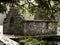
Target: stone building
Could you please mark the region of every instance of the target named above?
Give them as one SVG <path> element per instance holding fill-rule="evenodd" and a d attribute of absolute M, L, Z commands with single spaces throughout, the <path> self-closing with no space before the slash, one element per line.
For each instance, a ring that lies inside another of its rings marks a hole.
<path fill-rule="evenodd" d="M 23 16 L 18 13 L 20 12 L 16 9 L 9 9 L 11 10 L 7 13 L 9 14 L 6 14 L 6 18 L 4 19 L 3 26 L 3 33 L 6 34 L 6 33 L 9 34 L 17 34 L 18 36 L 19 32 L 22 36 L 23 32 L 22 30 L 24 29 L 22 27 L 24 26 L 20 24 L 22 23 L 23 25 L 22 19 L 23 21 Z"/>
<path fill-rule="evenodd" d="M 50 35 L 54 34 L 52 35 L 56 35 L 57 31 L 57 21 L 55 20 L 24 20 L 24 17 L 17 12 L 20 12 L 16 9 L 10 9 L 10 10 L 6 16 L 6 17 L 3 24 L 3 33 L 5 34 L 9 34 L 20 35 L 25 36 L 23 35 L 28 36 L 33 36 L 40 35 L 44 35 L 49 34 Z"/>

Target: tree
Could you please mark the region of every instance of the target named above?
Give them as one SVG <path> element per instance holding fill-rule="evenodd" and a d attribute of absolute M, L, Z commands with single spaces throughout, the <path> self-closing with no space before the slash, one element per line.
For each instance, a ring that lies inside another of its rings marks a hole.
<path fill-rule="evenodd" d="M 58 13 L 60 11 L 60 7 L 59 6 L 60 5 L 60 0 L 33 0 L 32 2 L 31 0 L 0 0 L 0 12 L 4 12 L 5 11 L 8 9 L 6 8 L 8 4 L 10 7 L 19 7 L 20 10 L 21 10 L 21 13 L 25 13 L 27 9 L 28 12 L 33 15 L 35 15 L 35 19 L 44 19 L 45 20 L 45 19 L 49 19 L 50 20 L 50 19 L 56 19 L 56 15 L 58 15 Z M 24 2 L 22 3 L 22 2 Z M 56 14 L 57 13 L 57 14 Z"/>
<path fill-rule="evenodd" d="M 42 16 L 43 18 L 44 19 L 55 19 L 56 17 L 58 14 L 59 9 L 58 5 L 60 5 L 60 1 L 58 0 L 34 0 L 39 4 L 38 7 L 40 10 L 39 15 L 36 15 L 37 18 L 37 16 L 41 18 Z M 55 14 L 57 13 L 57 15 Z M 42 11 L 41 12 L 41 10 L 42 10 Z"/>
<path fill-rule="evenodd" d="M 25 10 L 28 10 L 29 13 L 33 15 L 35 15 L 35 19 L 45 19 L 43 20 L 48 19 L 50 20 L 53 19 L 55 20 L 59 14 L 60 13 L 58 13 L 60 9 L 59 4 L 60 6 L 60 1 L 58 0 L 34 0 L 32 3 L 31 0 L 25 0 L 25 2 L 23 6 L 24 10 L 23 11 L 21 11 L 25 13 L 26 11 Z M 27 9 L 26 6 L 24 5 L 28 5 Z"/>
<path fill-rule="evenodd" d="M 3 12 L 7 10 L 7 5 L 14 6 L 16 6 L 14 5 L 18 6 L 19 0 L 0 0 L 0 12 Z"/>

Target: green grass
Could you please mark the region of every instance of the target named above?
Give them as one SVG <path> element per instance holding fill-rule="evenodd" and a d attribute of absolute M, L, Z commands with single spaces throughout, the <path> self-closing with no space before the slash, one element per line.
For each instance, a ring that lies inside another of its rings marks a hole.
<path fill-rule="evenodd" d="M 56 44 L 55 41 L 49 41 L 40 39 L 39 41 L 39 39 L 31 38 L 26 38 L 21 40 L 20 39 L 19 43 L 23 43 L 29 45 L 55 45 Z"/>

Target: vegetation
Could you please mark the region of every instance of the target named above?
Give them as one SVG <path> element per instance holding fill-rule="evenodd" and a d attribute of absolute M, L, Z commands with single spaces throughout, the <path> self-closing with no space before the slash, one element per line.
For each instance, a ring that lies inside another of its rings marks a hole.
<path fill-rule="evenodd" d="M 55 41 L 51 42 L 53 41 L 41 40 L 40 40 L 32 38 L 27 38 L 19 41 L 20 44 L 31 45 L 55 45 L 56 44 Z"/>
<path fill-rule="evenodd" d="M 18 6 L 18 4 L 19 0 L 0 0 L 0 12 L 5 12 L 7 9 L 8 4 L 10 7 L 14 7 L 15 5 Z"/>
<path fill-rule="evenodd" d="M 56 17 L 60 14 L 58 13 L 60 10 L 60 6 L 59 8 L 60 2 L 60 0 L 0 0 L 0 12 L 3 12 L 7 10 L 7 5 L 11 6 L 9 7 L 15 7 L 13 8 L 18 7 L 20 10 L 22 14 L 23 12 L 23 14 L 27 12 L 30 14 L 35 15 L 35 19 L 50 19 L 48 20 L 52 19 L 56 19 Z"/>
<path fill-rule="evenodd" d="M 58 27 L 60 27 L 60 22 L 59 20 Z"/>

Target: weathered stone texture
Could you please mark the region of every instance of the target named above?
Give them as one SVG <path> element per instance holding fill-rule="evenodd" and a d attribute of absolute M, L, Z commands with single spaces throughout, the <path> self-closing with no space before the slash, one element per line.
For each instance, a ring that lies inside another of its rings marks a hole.
<path fill-rule="evenodd" d="M 55 28 L 57 27 L 55 26 L 56 25 L 56 22 L 52 22 L 50 23 L 50 20 L 47 26 L 47 22 L 43 20 L 39 20 L 39 21 L 35 20 L 34 21 L 33 20 L 31 21 L 31 20 L 30 21 L 29 20 L 24 22 L 24 35 L 30 36 L 31 35 L 31 36 L 36 36 L 36 35 L 56 34 L 56 29 Z M 48 27 L 47 27 L 48 26 Z"/>
<path fill-rule="evenodd" d="M 56 32 L 57 28 L 57 21 L 55 20 L 24 20 L 23 16 L 18 13 L 19 11 L 16 9 L 11 9 L 6 16 L 6 17 L 3 24 L 4 26 L 3 25 L 3 30 L 4 34 L 9 34 L 20 35 L 25 36 L 23 35 L 28 36 L 32 36 L 41 35 L 52 34 L 56 34 L 57 30 Z"/>
<path fill-rule="evenodd" d="M 6 16 L 6 17 L 3 24 L 3 33 L 6 34 L 7 33 L 8 34 L 12 34 L 19 35 L 17 34 L 21 35 L 19 34 L 23 35 L 23 25 L 21 27 L 21 23 L 24 24 L 22 23 L 23 21 L 23 16 L 18 13 L 19 11 L 16 9 L 11 9 Z"/>

